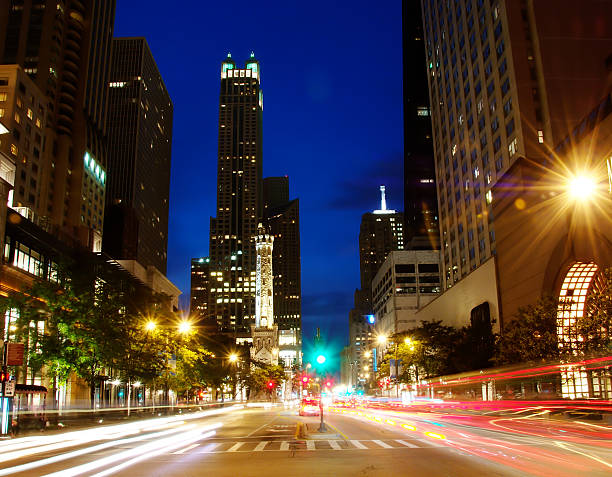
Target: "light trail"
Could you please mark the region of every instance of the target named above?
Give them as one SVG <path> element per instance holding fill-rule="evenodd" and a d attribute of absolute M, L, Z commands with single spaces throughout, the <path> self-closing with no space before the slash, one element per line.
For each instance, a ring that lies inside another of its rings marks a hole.
<path fill-rule="evenodd" d="M 135 458 L 121 464 L 96 475 L 108 475 L 142 460 L 173 450 L 202 439 L 214 434 L 214 431 L 205 433 L 200 430 L 193 430 L 146 444 L 106 457 L 99 459 L 71 468 L 45 475 L 45 477 L 72 477 L 104 467 L 104 466 L 114 464 L 130 457 Z"/>

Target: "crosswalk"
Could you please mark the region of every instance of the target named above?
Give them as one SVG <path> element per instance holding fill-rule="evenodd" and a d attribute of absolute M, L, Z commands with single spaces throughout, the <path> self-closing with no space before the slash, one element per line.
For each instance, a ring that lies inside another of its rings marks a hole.
<path fill-rule="evenodd" d="M 281 451 L 289 451 L 294 449 L 298 452 L 327 451 L 342 451 L 351 450 L 356 451 L 379 450 L 390 450 L 445 447 L 439 443 L 416 440 L 388 439 L 386 440 L 316 440 L 294 441 L 269 440 L 257 441 L 231 441 L 209 442 L 177 450 L 173 454 L 179 455 L 187 452 L 192 453 L 235 453 Z"/>

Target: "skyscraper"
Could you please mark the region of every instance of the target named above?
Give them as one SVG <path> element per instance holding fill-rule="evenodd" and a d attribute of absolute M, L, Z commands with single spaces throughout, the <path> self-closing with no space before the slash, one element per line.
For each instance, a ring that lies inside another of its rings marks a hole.
<path fill-rule="evenodd" d="M 404 214 L 405 228 L 404 232 L 406 249 L 439 249 L 439 231 L 432 136 L 428 85 L 425 64 L 424 40 L 420 2 L 412 0 L 402 0 L 403 93 L 404 137 Z"/>
<path fill-rule="evenodd" d="M 385 186 L 380 186 L 381 196 L 381 205 L 380 209 L 363 214 L 360 228 L 359 241 L 360 270 L 361 288 L 354 292 L 354 306 L 349 313 L 349 332 L 350 364 L 352 364 L 353 381 L 357 383 L 363 383 L 366 379 L 363 368 L 371 360 L 363 353 L 371 346 L 374 321 L 372 301 L 372 281 L 381 266 L 390 252 L 405 249 L 404 240 L 404 214 L 387 208 L 385 192 Z"/>
<path fill-rule="evenodd" d="M 46 115 L 45 148 L 37 144 L 34 137 L 20 153 L 19 162 L 36 164 L 37 170 L 25 169 L 28 184 L 36 183 L 35 193 L 15 194 L 12 205 L 26 210 L 31 219 L 59 237 L 74 239 L 96 251 L 100 249 L 104 209 L 106 151 L 105 140 L 108 70 L 115 6 L 115 0 L 58 2 L 49 0 L 33 1 L 27 0 L 22 2 L 4 2 L 0 8 L 0 63 L 5 64 L 19 64 L 46 96 L 47 102 L 42 109 Z"/>
<path fill-rule="evenodd" d="M 209 271 L 209 261 L 208 257 L 202 257 L 191 259 L 191 264 L 190 309 L 190 315 L 202 324 L 209 316 Z"/>
<path fill-rule="evenodd" d="M 263 96 L 260 86 L 260 66 L 253 53 L 243 68 L 237 68 L 230 54 L 221 64 L 221 83 L 219 111 L 218 168 L 217 191 L 217 214 L 210 222 L 210 314 L 215 319 L 221 331 L 233 333 L 247 333 L 254 318 L 255 308 L 255 249 L 253 238 L 257 232 L 258 223 L 262 216 L 262 124 Z"/>
<path fill-rule="evenodd" d="M 492 189 L 498 180 L 520 156 L 541 163 L 548 161 L 548 152 L 570 132 L 572 127 L 599 102 L 605 90 L 606 67 L 605 60 L 612 48 L 608 26 L 602 19 L 609 18 L 609 5 L 598 1 L 542 0 L 503 1 L 465 0 L 460 1 L 430 0 L 422 2 L 426 59 L 433 129 L 444 287 L 451 287 L 488 261 L 496 252 Z M 487 281 L 495 282 L 495 267 L 489 267 L 490 275 Z"/>
<path fill-rule="evenodd" d="M 360 227 L 359 242 L 361 289 L 368 292 L 368 303 L 371 307 L 371 283 L 378 270 L 386 258 L 389 252 L 396 250 L 405 250 L 403 226 L 404 218 L 403 213 L 387 209 L 385 195 L 385 186 L 381 186 L 381 208 L 377 210 L 363 214 Z"/>
<path fill-rule="evenodd" d="M 289 177 L 269 177 L 264 179 L 263 185 L 264 207 L 265 212 L 264 221 L 270 233 L 274 238 L 273 261 L 274 289 L 274 310 L 275 322 L 278 326 L 279 330 L 280 358 L 286 363 L 291 364 L 296 362 L 301 345 L 301 266 L 300 243 L 299 214 L 299 199 L 289 200 Z"/>
<path fill-rule="evenodd" d="M 104 228 L 106 233 L 103 244 L 104 250 L 114 258 L 135 260 L 144 267 L 154 266 L 160 273 L 166 274 L 170 174 L 173 106 L 168 93 L 145 38 L 114 38 L 113 43 L 110 78 L 108 131 L 109 135 L 108 180 L 106 200 L 107 212 Z"/>

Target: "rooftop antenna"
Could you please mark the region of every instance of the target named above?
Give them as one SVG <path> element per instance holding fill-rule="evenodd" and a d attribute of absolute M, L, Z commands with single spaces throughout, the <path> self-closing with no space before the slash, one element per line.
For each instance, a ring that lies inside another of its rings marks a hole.
<path fill-rule="evenodd" d="M 381 210 L 383 211 L 387 210 L 386 204 L 385 193 L 385 186 L 383 185 L 380 186 L 381 198 Z"/>

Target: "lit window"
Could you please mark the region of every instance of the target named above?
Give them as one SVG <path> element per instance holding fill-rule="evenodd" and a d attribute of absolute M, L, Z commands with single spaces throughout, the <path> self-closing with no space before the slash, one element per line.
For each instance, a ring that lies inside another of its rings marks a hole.
<path fill-rule="evenodd" d="M 36 127 L 41 128 L 42 125 L 41 122 L 40 118 L 37 118 L 35 121 L 35 123 Z"/>
<path fill-rule="evenodd" d="M 22 123 L 21 122 L 21 119 L 19 113 L 17 112 L 15 112 L 14 117 L 15 122 L 18 124 Z"/>
<path fill-rule="evenodd" d="M 511 157 L 517 152 L 518 148 L 518 140 L 516 137 L 509 145 L 508 147 L 509 153 Z"/>
<path fill-rule="evenodd" d="M 15 144 L 11 144 L 10 149 L 12 155 L 17 156 L 18 154 L 18 149 L 16 145 Z"/>
<path fill-rule="evenodd" d="M 4 117 L 5 113 L 5 109 L 1 108 L 0 109 L 0 118 L 3 117 Z"/>
<path fill-rule="evenodd" d="M 490 189 L 486 194 L 486 200 L 487 204 L 491 204 L 492 202 L 492 192 Z"/>
<path fill-rule="evenodd" d="M 3 92 L 1 93 L 0 94 L 0 101 L 3 102 L 7 100 L 7 93 Z"/>
<path fill-rule="evenodd" d="M 31 121 L 33 118 L 33 113 L 31 109 L 29 107 L 27 110 L 27 116 Z"/>
<path fill-rule="evenodd" d="M 540 144 L 544 143 L 544 137 L 543 132 L 542 130 L 538 130 L 538 141 Z"/>

